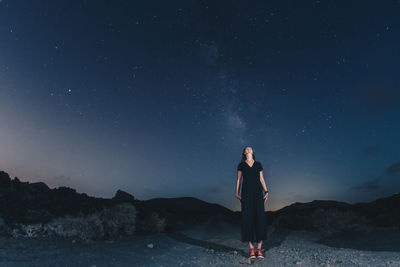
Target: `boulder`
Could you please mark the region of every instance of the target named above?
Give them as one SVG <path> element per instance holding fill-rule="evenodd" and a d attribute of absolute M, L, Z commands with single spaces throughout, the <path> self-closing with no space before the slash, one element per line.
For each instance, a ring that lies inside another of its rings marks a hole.
<path fill-rule="evenodd" d="M 116 194 L 115 195 L 112 199 L 115 200 L 123 202 L 126 201 L 126 202 L 133 201 L 135 200 L 134 196 L 133 196 L 130 194 L 122 190 L 117 190 Z"/>

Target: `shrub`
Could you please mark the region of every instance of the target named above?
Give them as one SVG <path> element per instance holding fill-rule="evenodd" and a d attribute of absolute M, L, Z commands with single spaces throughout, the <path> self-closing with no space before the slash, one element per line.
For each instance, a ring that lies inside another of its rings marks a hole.
<path fill-rule="evenodd" d="M 134 235 L 136 230 L 136 217 L 137 213 L 134 205 L 130 203 L 121 203 L 111 207 L 106 207 L 99 211 L 85 215 L 81 213 L 77 216 L 65 215 L 66 216 L 56 218 L 49 222 L 44 224 L 17 224 L 15 228 L 11 231 L 11 235 L 16 237 L 19 236 L 28 237 L 51 236 L 66 238 L 80 239 L 84 241 L 104 239 L 114 239 L 126 235 Z"/>

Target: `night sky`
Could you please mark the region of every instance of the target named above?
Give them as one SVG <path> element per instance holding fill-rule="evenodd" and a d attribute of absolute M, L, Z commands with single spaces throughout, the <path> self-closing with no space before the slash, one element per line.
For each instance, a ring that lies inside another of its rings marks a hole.
<path fill-rule="evenodd" d="M 241 210 L 235 195 L 237 168 L 244 146 L 251 146 L 258 161 L 262 162 L 265 181 L 270 193 L 265 210 L 275 210 L 295 202 L 307 202 L 315 199 L 345 201 L 350 203 L 371 201 L 400 191 L 400 52 L 400 1 L 253 1 L 112 1 L 41 1 L 1 0 L 0 9 L 0 169 L 24 181 L 43 181 L 51 187 L 67 186 L 96 197 L 112 197 L 119 188 L 142 200 L 158 197 L 195 197 L 208 202 L 220 204 L 234 210 Z"/>

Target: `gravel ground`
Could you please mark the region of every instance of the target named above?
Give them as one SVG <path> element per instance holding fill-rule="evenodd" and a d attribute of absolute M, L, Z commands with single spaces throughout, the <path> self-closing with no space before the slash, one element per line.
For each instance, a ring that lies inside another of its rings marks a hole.
<path fill-rule="evenodd" d="M 400 251 L 386 251 L 360 250 L 352 248 L 341 248 L 328 246 L 317 242 L 321 237 L 318 233 L 306 231 L 292 231 L 269 228 L 268 240 L 263 245 L 265 258 L 251 261 L 247 258 L 248 252 L 248 244 L 239 240 L 240 235 L 239 227 L 210 221 L 183 231 L 179 233 L 169 234 L 157 234 L 138 236 L 115 241 L 97 241 L 88 243 L 74 242 L 65 240 L 47 239 L 0 238 L 0 266 L 117 266 L 242 266 L 251 263 L 257 266 L 394 266 L 400 266 Z"/>

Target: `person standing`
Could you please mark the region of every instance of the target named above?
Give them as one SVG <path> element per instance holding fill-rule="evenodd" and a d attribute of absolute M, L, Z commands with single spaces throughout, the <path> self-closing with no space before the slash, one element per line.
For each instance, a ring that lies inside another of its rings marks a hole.
<path fill-rule="evenodd" d="M 263 242 L 267 237 L 267 232 L 266 217 L 264 208 L 264 204 L 268 198 L 268 189 L 265 183 L 262 170 L 263 170 L 262 163 L 256 160 L 252 147 L 244 147 L 242 154 L 242 158 L 237 167 L 237 172 L 236 197 L 241 204 L 242 217 L 241 226 L 241 241 L 249 243 L 249 258 L 256 258 L 255 249 L 252 242 L 257 242 L 257 258 L 265 258 L 261 248 Z M 239 191 L 242 177 L 243 179 L 241 194 L 239 196 Z"/>

